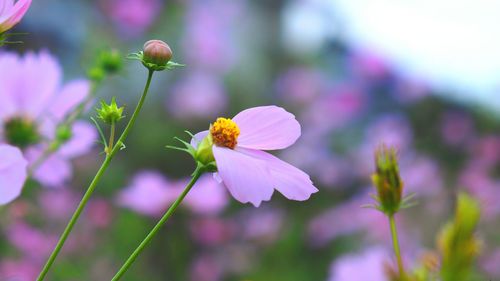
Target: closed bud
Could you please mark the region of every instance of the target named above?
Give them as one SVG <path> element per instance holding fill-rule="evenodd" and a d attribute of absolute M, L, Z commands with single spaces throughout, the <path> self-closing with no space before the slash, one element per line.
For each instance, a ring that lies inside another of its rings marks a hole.
<path fill-rule="evenodd" d="M 215 162 L 215 160 L 212 149 L 213 145 L 213 140 L 211 134 L 208 134 L 199 144 L 195 153 L 194 157 L 196 161 L 202 163 L 203 165 L 207 165 L 211 163 Z"/>
<path fill-rule="evenodd" d="M 172 58 L 173 54 L 171 49 L 168 44 L 160 40 L 149 40 L 144 44 L 143 51 L 143 64 L 148 68 L 156 71 L 165 69 L 168 63 Z"/>
<path fill-rule="evenodd" d="M 401 205 L 402 199 L 403 183 L 400 177 L 397 159 L 397 153 L 395 148 L 382 145 L 375 151 L 375 161 L 376 171 L 372 176 L 372 180 L 377 190 L 377 197 L 379 205 L 379 209 L 388 215 L 393 215 L 398 211 Z"/>
<path fill-rule="evenodd" d="M 123 118 L 124 118 L 123 113 L 124 107 L 118 107 L 115 98 L 113 97 L 111 102 L 108 106 L 105 101 L 101 101 L 101 108 L 97 109 L 98 117 L 98 118 L 102 120 L 106 123 L 109 124 L 113 124 L 119 121 Z"/>
<path fill-rule="evenodd" d="M 109 74 L 113 74 L 118 72 L 122 69 L 123 65 L 122 55 L 118 50 L 112 49 L 110 50 L 104 51 L 100 54 L 98 63 L 101 68 L 107 73 Z"/>

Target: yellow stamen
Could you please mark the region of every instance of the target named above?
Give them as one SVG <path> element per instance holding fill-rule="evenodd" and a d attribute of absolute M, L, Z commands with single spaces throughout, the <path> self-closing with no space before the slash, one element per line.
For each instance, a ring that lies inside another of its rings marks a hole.
<path fill-rule="evenodd" d="M 237 139 L 240 133 L 240 130 L 235 122 L 228 118 L 219 118 L 210 126 L 210 131 L 214 144 L 234 149 L 237 143 Z"/>

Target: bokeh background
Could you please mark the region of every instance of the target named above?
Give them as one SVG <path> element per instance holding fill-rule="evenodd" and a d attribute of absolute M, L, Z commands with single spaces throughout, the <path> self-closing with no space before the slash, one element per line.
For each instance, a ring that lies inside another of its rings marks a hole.
<path fill-rule="evenodd" d="M 177 281 L 321 281 L 375 280 L 385 262 L 391 262 L 391 247 L 388 224 L 380 213 L 359 206 L 372 202 L 370 176 L 373 169 L 373 149 L 382 142 L 399 147 L 405 191 L 417 193 L 418 206 L 403 211 L 398 217 L 404 255 L 409 268 L 435 247 L 435 237 L 441 227 L 452 215 L 456 192 L 464 189 L 480 200 L 483 213 L 478 233 L 485 245 L 477 266 L 478 280 L 500 280 L 499 200 L 500 196 L 500 125 L 498 117 L 500 102 L 500 31 L 497 27 L 500 5 L 494 1 L 288 0 L 267 1 L 229 0 L 36 0 L 23 20 L 15 29 L 25 43 L 7 46 L 7 50 L 22 53 L 46 50 L 59 59 L 67 80 L 84 77 L 98 51 L 114 48 L 125 54 L 139 51 L 145 41 L 153 38 L 165 40 L 173 48 L 175 61 L 188 66 L 156 74 L 145 109 L 126 144 L 128 148 L 115 159 L 51 273 L 50 280 L 108 280 L 166 208 L 156 195 L 184 182 L 195 167 L 188 155 L 164 148 L 175 143 L 173 136 L 187 137 L 183 130 L 195 132 L 205 129 L 217 116 L 231 116 L 248 107 L 276 104 L 294 113 L 302 125 L 302 136 L 297 143 L 278 155 L 308 173 L 320 191 L 305 202 L 288 201 L 278 194 L 259 208 L 241 204 L 225 194 L 207 194 L 182 207 L 133 266 L 124 280 Z M 75 175 L 64 187 L 48 189 L 31 182 L 17 201 L 0 208 L 0 280 L 33 281 L 103 157 L 97 141 L 93 152 L 74 160 Z M 147 71 L 136 61 L 127 60 L 122 72 L 107 79 L 98 90 L 99 97 L 108 100 L 114 95 L 130 116 L 145 81 Z M 368 272 L 371 279 L 356 276 Z"/>

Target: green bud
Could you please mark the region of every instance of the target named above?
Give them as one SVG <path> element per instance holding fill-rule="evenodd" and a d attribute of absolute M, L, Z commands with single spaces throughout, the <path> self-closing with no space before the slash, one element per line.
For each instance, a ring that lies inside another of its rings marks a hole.
<path fill-rule="evenodd" d="M 122 116 L 124 108 L 125 107 L 118 107 L 116 101 L 115 97 L 113 97 L 111 102 L 108 106 L 105 101 L 101 101 L 101 108 L 96 110 L 98 114 L 97 117 L 102 120 L 106 123 L 108 124 L 112 124 L 116 123 L 121 120 L 125 116 Z"/>
<path fill-rule="evenodd" d="M 389 215 L 395 214 L 401 207 L 403 184 L 399 174 L 399 169 L 397 159 L 397 153 L 395 148 L 388 148 L 385 146 L 380 146 L 375 153 L 375 162 L 376 170 L 372 177 L 372 181 L 377 190 L 377 197 L 380 210 Z"/>
<path fill-rule="evenodd" d="M 207 165 L 215 162 L 215 160 L 212 149 L 213 145 L 213 142 L 211 134 L 208 134 L 199 144 L 195 153 L 194 157 L 196 161 L 202 163 L 203 165 Z"/>
<path fill-rule="evenodd" d="M 100 53 L 98 64 L 105 72 L 109 74 L 113 74 L 118 72 L 123 68 L 123 64 L 122 55 L 118 50 L 112 49 L 113 50 L 104 51 Z"/>
<path fill-rule="evenodd" d="M 448 223 L 441 231 L 438 237 L 438 247 L 442 257 L 441 276 L 443 281 L 469 281 L 473 272 L 474 262 L 480 252 L 481 244 L 474 234 L 480 217 L 480 209 L 478 201 L 465 193 L 460 193 L 458 197 L 454 220 Z"/>

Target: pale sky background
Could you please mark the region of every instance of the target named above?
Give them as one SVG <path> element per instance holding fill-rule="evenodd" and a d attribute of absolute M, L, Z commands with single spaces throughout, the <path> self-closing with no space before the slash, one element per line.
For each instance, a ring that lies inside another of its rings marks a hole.
<path fill-rule="evenodd" d="M 463 101 L 482 104 L 500 113 L 500 0 L 297 0 L 289 5 L 283 16 L 284 41 L 297 47 L 295 52 L 313 52 L 319 50 L 325 42 L 334 38 L 347 42 L 351 47 L 368 50 L 382 57 L 401 73 L 410 78 L 424 81 L 436 89 L 447 93 L 451 98 Z"/>

